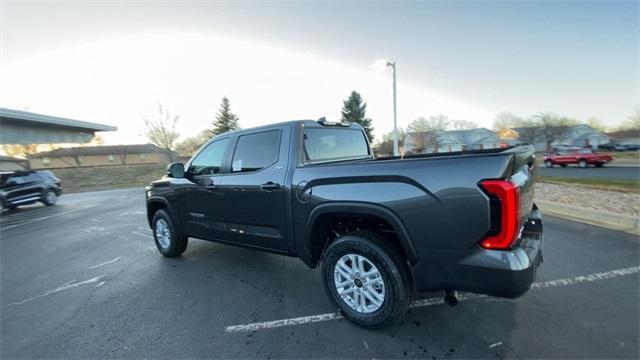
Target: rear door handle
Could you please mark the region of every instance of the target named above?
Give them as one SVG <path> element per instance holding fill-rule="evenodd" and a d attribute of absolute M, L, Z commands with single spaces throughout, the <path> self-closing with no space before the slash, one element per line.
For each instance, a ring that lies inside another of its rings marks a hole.
<path fill-rule="evenodd" d="M 276 183 L 270 182 L 260 185 L 260 189 L 263 191 L 271 191 L 276 190 L 280 188 L 280 185 Z"/>

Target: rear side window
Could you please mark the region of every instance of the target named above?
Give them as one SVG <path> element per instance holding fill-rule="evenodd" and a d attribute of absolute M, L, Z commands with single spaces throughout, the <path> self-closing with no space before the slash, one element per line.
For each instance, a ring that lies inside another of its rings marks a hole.
<path fill-rule="evenodd" d="M 251 134 L 243 135 L 239 137 L 233 157 L 232 162 L 232 173 L 250 172 L 260 170 L 276 163 L 278 156 L 278 152 L 280 141 L 280 130 L 269 131 Z"/>
<path fill-rule="evenodd" d="M 210 144 L 201 152 L 195 158 L 190 165 L 188 172 L 192 175 L 196 176 L 201 175 L 209 175 L 220 174 L 224 155 L 229 140 L 228 138 L 215 141 Z"/>
<path fill-rule="evenodd" d="M 363 132 L 359 130 L 345 129 L 305 128 L 304 133 L 304 154 L 306 162 L 316 162 L 370 157 L 369 149 Z"/>

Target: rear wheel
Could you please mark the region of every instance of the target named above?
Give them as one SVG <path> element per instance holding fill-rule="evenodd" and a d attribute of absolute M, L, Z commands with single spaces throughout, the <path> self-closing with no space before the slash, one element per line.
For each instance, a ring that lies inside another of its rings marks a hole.
<path fill-rule="evenodd" d="M 392 324 L 405 314 L 409 304 L 411 291 L 410 281 L 408 271 L 399 254 L 386 240 L 374 233 L 364 232 L 355 232 L 340 237 L 330 245 L 325 254 L 322 266 L 323 282 L 328 295 L 331 300 L 342 312 L 345 317 L 356 324 L 368 328 L 381 328 Z"/>
<path fill-rule="evenodd" d="M 165 210 L 158 210 L 154 215 L 152 222 L 153 228 L 153 234 L 156 246 L 161 254 L 167 257 L 174 257 L 179 256 L 186 250 L 188 241 L 187 237 L 179 234 L 176 232 L 175 227 L 171 218 Z"/>
<path fill-rule="evenodd" d="M 43 193 L 42 202 L 47 206 L 51 206 L 55 205 L 58 199 L 57 195 L 54 191 L 50 190 L 46 190 L 44 194 Z"/>
<path fill-rule="evenodd" d="M 546 160 L 545 162 L 545 166 L 548 168 L 552 168 L 553 167 L 553 163 L 549 160 Z"/>
<path fill-rule="evenodd" d="M 588 166 L 588 164 L 586 160 L 580 160 L 578 164 L 580 168 L 587 168 Z"/>

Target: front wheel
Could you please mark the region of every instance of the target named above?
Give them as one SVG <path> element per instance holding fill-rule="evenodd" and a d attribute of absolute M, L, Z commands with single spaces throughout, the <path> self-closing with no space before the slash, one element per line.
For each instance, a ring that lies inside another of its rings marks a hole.
<path fill-rule="evenodd" d="M 409 304 L 411 291 L 408 271 L 399 254 L 386 240 L 374 233 L 362 232 L 355 232 L 340 237 L 332 243 L 326 251 L 322 265 L 323 282 L 328 295 L 333 304 L 339 308 L 347 319 L 362 327 L 371 328 L 382 328 L 392 324 L 405 314 Z"/>
<path fill-rule="evenodd" d="M 551 168 L 553 167 L 553 163 L 549 160 L 547 160 L 546 162 L 545 160 L 545 165 L 547 168 Z"/>
<path fill-rule="evenodd" d="M 43 193 L 42 202 L 47 206 L 52 206 L 56 204 L 58 197 L 56 193 L 52 190 L 46 190 L 44 194 Z"/>
<path fill-rule="evenodd" d="M 175 227 L 171 218 L 165 210 L 158 210 L 154 215 L 152 222 L 154 239 L 157 248 L 161 254 L 167 257 L 176 257 L 181 255 L 187 248 L 188 239 L 186 236 L 180 235 L 176 232 Z"/>
<path fill-rule="evenodd" d="M 580 160 L 578 164 L 580 168 L 587 168 L 588 166 L 588 164 L 586 160 Z"/>

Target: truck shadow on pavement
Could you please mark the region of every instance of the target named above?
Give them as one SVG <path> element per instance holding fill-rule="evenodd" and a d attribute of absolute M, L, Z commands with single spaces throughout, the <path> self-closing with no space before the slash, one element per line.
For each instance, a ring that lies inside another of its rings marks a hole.
<path fill-rule="evenodd" d="M 238 341 L 250 336 L 249 345 L 271 341 L 275 337 L 279 339 L 272 347 L 272 357 L 301 357 L 300 348 L 328 348 L 324 356 L 355 357 L 369 356 L 382 357 L 492 357 L 501 358 L 518 356 L 509 346 L 512 334 L 519 327 L 515 316 L 519 305 L 512 300 L 478 299 L 463 302 L 455 307 L 440 305 L 411 309 L 399 323 L 387 329 L 371 330 L 360 328 L 343 319 L 234 334 L 224 334 L 223 329 L 227 326 L 337 312 L 326 296 L 318 269 L 310 270 L 300 260 L 268 253 L 190 239 L 188 249 L 182 257 L 170 259 L 158 256 L 151 270 L 163 284 L 162 294 L 169 294 L 168 299 L 175 299 L 175 306 L 185 306 L 180 302 L 187 301 L 191 312 L 201 317 L 197 321 L 202 327 L 199 331 L 218 334 L 227 341 Z M 339 343 L 349 338 L 348 353 L 339 352 L 327 343 Z M 441 297 L 441 293 L 433 293 L 428 297 Z M 236 356 L 255 356 L 248 353 Z M 176 316 L 174 321 L 184 321 Z"/>

